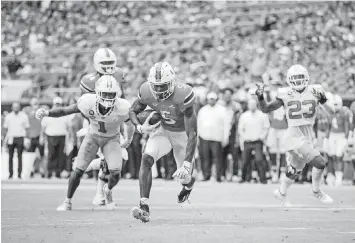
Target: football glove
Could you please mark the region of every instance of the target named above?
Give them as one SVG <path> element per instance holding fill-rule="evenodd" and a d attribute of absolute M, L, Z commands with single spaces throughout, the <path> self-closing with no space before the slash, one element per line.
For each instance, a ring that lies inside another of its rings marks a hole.
<path fill-rule="evenodd" d="M 311 92 L 312 92 L 313 95 L 317 98 L 319 103 L 322 104 L 324 104 L 327 100 L 326 96 L 324 91 L 320 91 L 315 89 L 314 87 Z"/>
<path fill-rule="evenodd" d="M 49 115 L 49 112 L 43 108 L 40 108 L 36 110 L 35 118 L 36 117 L 38 119 L 43 119 L 41 118 L 45 117 Z"/>
<path fill-rule="evenodd" d="M 138 125 L 137 128 L 138 131 L 142 134 L 147 134 L 151 132 L 155 129 L 160 125 L 161 121 L 160 121 L 153 125 L 150 125 L 149 122 L 152 117 L 156 112 L 155 110 L 154 112 L 150 112 L 152 113 L 150 114 L 142 125 Z"/>
<path fill-rule="evenodd" d="M 263 100 L 264 99 L 263 92 L 264 94 L 265 85 L 262 83 L 255 83 L 257 87 L 256 91 L 255 92 L 255 93 L 259 100 Z"/>
<path fill-rule="evenodd" d="M 178 169 L 177 169 L 173 175 L 173 177 L 178 179 L 181 182 L 187 179 L 190 175 L 191 163 L 187 161 L 184 161 L 183 165 Z"/>

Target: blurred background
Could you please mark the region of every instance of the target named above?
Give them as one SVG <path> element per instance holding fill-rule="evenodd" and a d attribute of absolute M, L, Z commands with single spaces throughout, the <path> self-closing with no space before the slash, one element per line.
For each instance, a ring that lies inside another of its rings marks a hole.
<path fill-rule="evenodd" d="M 282 2 L 260 1 L 209 1 L 112 2 L 104 1 L 55 1 L 45 0 L 33 2 L 1 2 L 1 92 L 2 121 L 14 102 L 19 102 L 22 108 L 28 106 L 34 97 L 36 105 L 58 105 L 58 96 L 62 99 L 59 106 L 73 103 L 80 93 L 79 84 L 82 77 L 93 70 L 92 56 L 99 47 L 110 47 L 118 57 L 118 64 L 125 72 L 124 92 L 128 100 L 134 100 L 139 86 L 145 81 L 150 67 L 158 61 L 165 60 L 172 64 L 177 74 L 177 80 L 192 85 L 198 97 L 197 104 L 198 109 L 208 104 L 207 94 L 213 92 L 217 94 L 217 103 L 230 109 L 228 148 L 223 150 L 222 161 L 214 161 L 218 168 L 211 171 L 217 181 L 259 181 L 257 172 L 249 179 L 242 176 L 243 161 L 242 157 L 243 143 L 238 136 L 238 123 L 240 115 L 248 109 L 247 103 L 254 88 L 254 82 L 263 82 L 271 87 L 284 87 L 286 70 L 294 63 L 299 63 L 308 68 L 312 83 L 320 83 L 328 92 L 342 96 L 344 105 L 350 107 L 355 98 L 355 2 L 322 2 L 292 1 Z M 129 151 L 129 157 L 124 173 L 127 178 L 137 178 L 140 158 L 136 156 L 144 146 L 144 139 L 138 133 Z M 156 176 L 170 179 L 175 166 L 171 154 L 158 162 Z M 67 140 L 73 144 L 67 151 L 59 171 L 70 173 L 70 166 L 73 156 L 69 154 L 80 146 L 75 135 L 67 135 Z M 271 164 L 268 149 L 264 144 L 264 159 L 267 163 L 262 181 L 271 181 Z M 210 180 L 208 169 L 197 151 L 198 169 L 202 180 Z M 73 134 L 83 126 L 80 116 L 74 124 L 69 125 L 68 134 Z M 37 172 L 48 178 L 46 166 L 32 169 L 32 176 Z M 348 182 L 353 180 L 353 166 L 350 157 L 349 168 Z M 38 159 L 45 163 L 48 147 L 43 154 L 37 152 Z M 300 181 L 309 181 L 306 171 Z M 2 166 L 7 166 L 7 159 L 2 159 Z M 35 126 L 29 115 L 30 126 Z M 57 178 L 67 177 L 63 175 L 57 174 Z M 46 141 L 41 141 L 41 145 L 45 146 Z"/>

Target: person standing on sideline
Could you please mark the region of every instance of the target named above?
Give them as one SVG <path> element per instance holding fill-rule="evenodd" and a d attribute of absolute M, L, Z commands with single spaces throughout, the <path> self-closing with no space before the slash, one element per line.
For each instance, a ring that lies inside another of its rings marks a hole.
<path fill-rule="evenodd" d="M 266 176 L 267 164 L 264 159 L 263 152 L 263 147 L 270 125 L 269 119 L 267 115 L 260 111 L 257 107 L 257 101 L 254 99 L 250 99 L 248 103 L 248 110 L 241 114 L 238 126 L 238 131 L 241 138 L 244 144 L 244 149 L 242 155 L 243 159 L 242 174 L 242 180 L 245 181 L 247 180 L 247 172 L 249 168 L 250 170 L 252 160 L 251 157 L 253 150 L 255 153 L 255 165 L 258 172 L 261 183 L 265 184 L 267 181 Z"/>
<path fill-rule="evenodd" d="M 65 142 L 66 136 L 70 130 L 71 117 L 65 116 L 57 118 L 50 117 L 46 117 L 42 119 L 42 135 L 41 141 L 45 135 L 47 139 L 48 153 L 48 167 L 47 169 L 48 173 L 47 177 L 50 178 L 52 177 L 52 173 L 55 172 L 56 178 L 61 178 L 60 175 L 65 166 L 65 158 L 66 160 L 65 151 Z M 53 108 L 62 106 L 63 102 L 62 98 L 58 97 L 53 98 Z"/>
<path fill-rule="evenodd" d="M 240 112 L 242 108 L 240 104 L 232 99 L 233 93 L 233 89 L 229 88 L 225 88 L 223 91 L 223 98 L 217 102 L 226 108 L 226 116 L 228 128 L 228 144 L 223 148 L 222 153 L 222 176 L 226 176 L 226 173 L 229 167 L 231 174 L 233 174 L 233 166 L 237 165 L 235 162 L 238 160 L 237 155 L 235 147 L 236 133 L 236 128 L 235 124 L 236 114 Z M 233 162 L 228 159 L 228 155 L 231 155 L 233 159 Z M 232 162 L 232 164 L 228 164 L 228 161 Z"/>
<path fill-rule="evenodd" d="M 197 117 L 197 121 L 199 140 L 199 149 L 204 179 L 206 181 L 210 180 L 211 174 L 212 163 L 215 163 L 217 172 L 216 180 L 221 183 L 222 167 L 222 148 L 228 144 L 229 134 L 229 127 L 227 116 L 226 108 L 219 104 L 216 104 L 217 100 L 217 93 L 212 92 L 207 95 L 208 104 L 202 107 L 199 112 Z"/>
<path fill-rule="evenodd" d="M 30 144 L 28 150 L 27 149 L 29 161 L 33 164 L 33 169 L 31 172 L 31 177 L 33 177 L 35 172 L 36 173 L 38 169 L 43 179 L 45 170 L 44 171 L 43 165 L 44 149 L 43 141 L 44 140 L 40 141 L 41 126 L 41 122 L 37 119 L 36 120 L 35 113 L 36 111 L 39 107 L 39 103 L 37 98 L 32 98 L 30 101 L 30 106 L 25 107 L 23 110 L 27 115 L 29 120 L 29 124 L 30 126 L 28 130 L 28 136 L 27 136 L 30 140 Z M 37 157 L 36 151 L 37 147 L 39 152 L 41 161 L 40 160 L 40 164 L 35 164 Z"/>
<path fill-rule="evenodd" d="M 12 112 L 6 115 L 3 126 L 5 130 L 6 137 L 5 140 L 8 146 L 9 154 L 9 179 L 12 179 L 13 175 L 13 157 L 15 149 L 16 149 L 18 157 L 18 178 L 21 179 L 22 167 L 22 155 L 24 147 L 24 140 L 26 136 L 28 130 L 30 126 L 29 122 L 28 117 L 24 112 L 20 111 L 20 105 L 17 101 L 12 104 Z"/>

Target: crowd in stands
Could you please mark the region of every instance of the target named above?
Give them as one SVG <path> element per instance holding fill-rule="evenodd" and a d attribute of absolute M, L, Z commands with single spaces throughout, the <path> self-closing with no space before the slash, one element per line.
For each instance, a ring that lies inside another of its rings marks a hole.
<path fill-rule="evenodd" d="M 67 88 L 72 87 L 77 88 L 81 76 L 92 70 L 92 55 L 98 46 L 107 45 L 115 52 L 119 59 L 118 63 L 126 71 L 127 93 L 131 93 L 145 80 L 148 69 L 155 62 L 162 59 L 169 60 L 176 70 L 179 80 L 190 83 L 202 82 L 209 87 L 244 89 L 262 76 L 264 80 L 284 81 L 285 70 L 291 63 L 298 62 L 309 68 L 312 79 L 316 82 L 327 83 L 330 91 L 343 94 L 355 94 L 355 51 L 354 42 L 355 6 L 351 2 L 303 3 L 291 2 L 287 3 L 211 2 L 180 1 L 170 2 L 112 2 L 43 1 L 39 2 L 5 2 L 2 7 L 2 78 L 17 78 L 26 77 L 33 80 L 34 85 L 24 93 L 24 99 L 36 95 L 40 98 L 53 98 L 59 93 L 68 92 Z"/>

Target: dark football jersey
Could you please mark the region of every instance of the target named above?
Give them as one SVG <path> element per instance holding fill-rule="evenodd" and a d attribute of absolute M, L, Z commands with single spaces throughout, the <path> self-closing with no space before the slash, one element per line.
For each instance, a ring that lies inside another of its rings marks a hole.
<path fill-rule="evenodd" d="M 148 82 L 144 82 L 141 86 L 139 90 L 138 98 L 142 104 L 147 105 L 159 113 L 162 117 L 162 125 L 164 129 L 171 131 L 180 132 L 185 130 L 184 119 L 184 110 L 194 105 L 195 101 L 195 96 L 191 86 L 180 82 L 176 82 L 173 94 L 166 100 L 158 101 L 154 96 L 151 90 Z"/>

